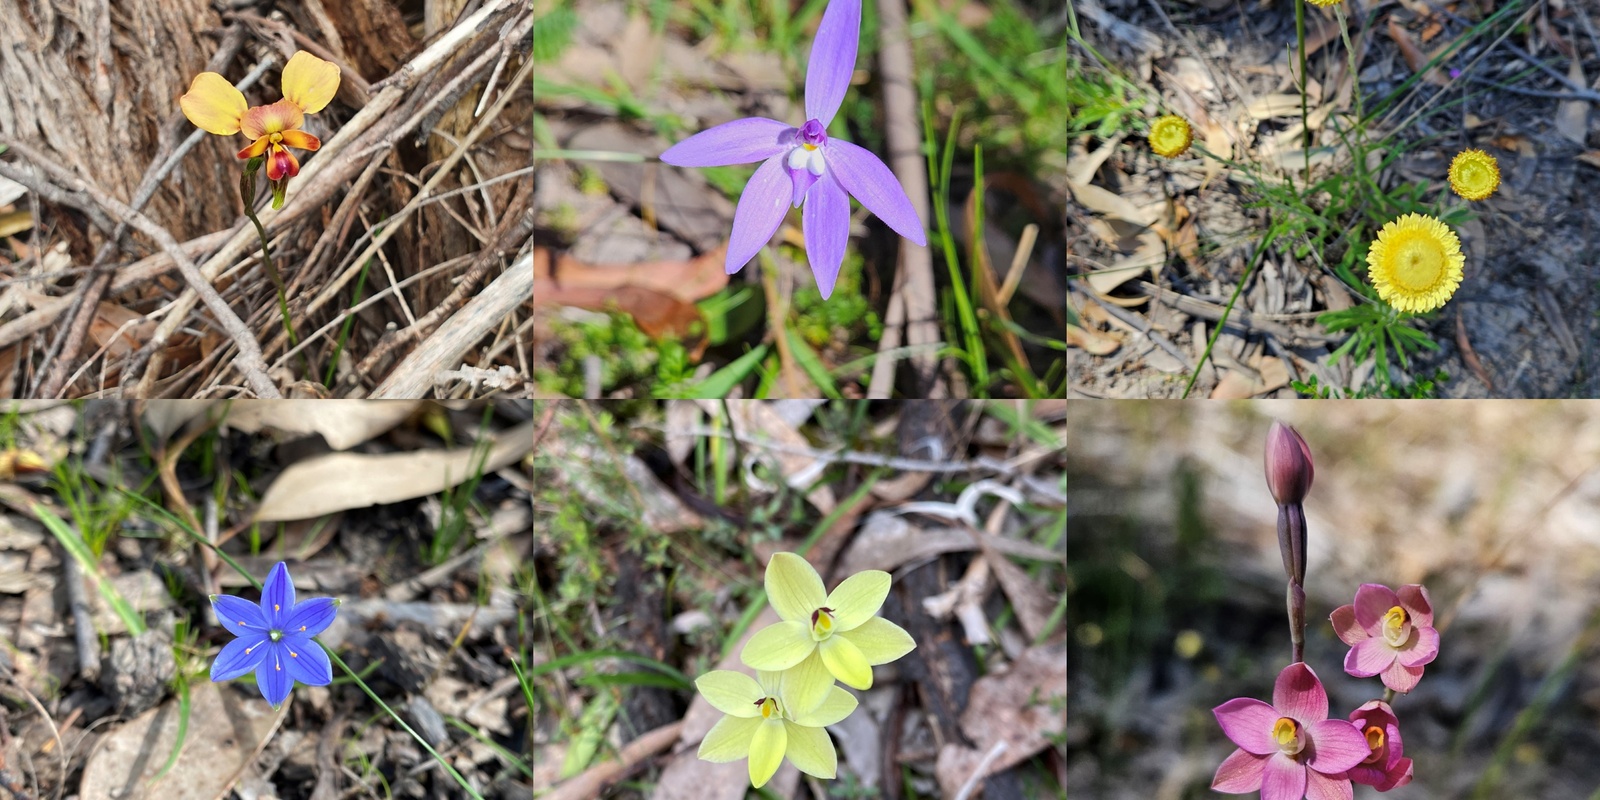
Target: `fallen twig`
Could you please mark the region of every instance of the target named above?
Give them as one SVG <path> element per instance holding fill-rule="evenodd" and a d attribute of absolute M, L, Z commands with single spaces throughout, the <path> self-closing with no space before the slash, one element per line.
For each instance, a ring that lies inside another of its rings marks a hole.
<path fill-rule="evenodd" d="M 543 800 L 578 800 L 600 796 L 602 787 L 619 777 L 644 760 L 671 746 L 677 739 L 684 722 L 680 720 L 645 733 L 621 748 L 619 761 L 607 761 L 597 764 L 556 786 Z"/>

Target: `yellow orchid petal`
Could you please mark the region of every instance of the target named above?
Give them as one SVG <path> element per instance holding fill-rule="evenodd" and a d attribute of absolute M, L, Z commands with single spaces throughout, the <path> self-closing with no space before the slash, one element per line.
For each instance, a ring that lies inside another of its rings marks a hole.
<path fill-rule="evenodd" d="M 786 621 L 770 625 L 753 635 L 741 652 L 741 660 L 753 669 L 771 671 L 781 671 L 796 666 L 817 647 L 810 635 L 808 625 L 799 621 Z"/>
<path fill-rule="evenodd" d="M 296 105 L 305 113 L 314 113 L 324 108 L 334 98 L 339 85 L 340 71 L 337 65 L 319 58 L 306 51 L 298 51 L 291 58 L 282 71 L 281 86 L 284 99 Z"/>
<path fill-rule="evenodd" d="M 831 673 L 840 681 L 854 688 L 863 690 L 871 688 L 873 679 L 871 666 L 858 648 L 848 639 L 841 636 L 834 636 L 820 643 L 819 647 L 823 661 Z"/>
<path fill-rule="evenodd" d="M 300 130 L 286 130 L 280 133 L 282 144 L 286 146 L 309 151 L 314 151 L 320 149 L 320 141 L 317 137 Z"/>
<path fill-rule="evenodd" d="M 203 72 L 194 77 L 188 92 L 180 98 L 180 106 L 187 118 L 198 127 L 211 133 L 221 135 L 231 135 L 240 131 L 240 118 L 246 113 L 247 103 L 243 95 L 229 82 L 219 74 L 211 72 Z"/>
<path fill-rule="evenodd" d="M 833 677 L 817 652 L 813 651 L 810 655 L 791 668 L 782 673 L 781 695 L 785 709 L 793 719 L 811 713 L 828 697 L 828 691 L 833 685 Z"/>
<path fill-rule="evenodd" d="M 803 620 L 809 623 L 812 612 L 825 605 L 827 597 L 823 583 L 816 571 L 804 558 L 788 552 L 780 552 L 773 555 L 768 564 L 765 575 L 765 586 L 769 601 L 783 620 Z"/>
<path fill-rule="evenodd" d="M 916 645 L 910 634 L 895 624 L 880 617 L 873 617 L 860 626 L 839 635 L 854 645 L 863 656 L 868 664 L 875 665 L 885 664 L 898 659 L 913 650 Z"/>
<path fill-rule="evenodd" d="M 238 152 L 237 157 L 240 159 L 248 159 L 263 154 L 271 144 L 271 140 L 267 137 L 263 136 L 253 141 L 252 144 Z"/>
<path fill-rule="evenodd" d="M 835 685 L 831 687 L 827 697 L 817 709 L 807 714 L 797 715 L 794 720 L 798 725 L 820 728 L 839 723 L 857 708 L 858 702 L 854 696 L 844 689 Z"/>
<path fill-rule="evenodd" d="M 744 673 L 728 670 L 717 670 L 705 674 L 695 680 L 695 685 L 710 704 L 719 711 L 737 718 L 751 718 L 759 715 L 755 703 L 767 695 L 754 679 Z"/>
<path fill-rule="evenodd" d="M 890 589 L 891 579 L 889 573 L 878 570 L 867 570 L 851 576 L 839 584 L 827 598 L 827 607 L 833 609 L 835 632 L 848 631 L 860 625 L 876 614 L 884 602 Z"/>
<path fill-rule="evenodd" d="M 726 763 L 744 758 L 750 754 L 752 742 L 758 729 L 765 721 L 758 719 L 743 719 L 731 716 L 724 716 L 706 735 L 701 744 L 697 754 L 700 759 L 715 763 Z"/>
<path fill-rule="evenodd" d="M 748 768 L 752 786 L 756 788 L 762 787 L 772 776 L 781 764 L 787 745 L 787 731 L 782 721 L 777 718 L 759 722 L 750 745 Z"/>
<path fill-rule="evenodd" d="M 819 727 L 806 727 L 789 722 L 785 722 L 787 740 L 785 754 L 802 772 L 819 778 L 832 779 L 836 777 L 837 763 L 836 751 L 826 731 Z"/>
<path fill-rule="evenodd" d="M 270 105 L 251 107 L 243 115 L 240 121 L 240 128 L 248 138 L 255 139 L 272 134 L 299 128 L 303 122 L 303 115 L 299 107 L 285 100 L 281 100 Z"/>

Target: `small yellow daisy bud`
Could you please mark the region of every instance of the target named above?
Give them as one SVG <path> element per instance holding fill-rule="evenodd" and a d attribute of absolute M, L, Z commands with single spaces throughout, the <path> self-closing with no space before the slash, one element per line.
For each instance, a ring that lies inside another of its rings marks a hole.
<path fill-rule="evenodd" d="M 1458 195 L 1469 201 L 1480 201 L 1493 194 L 1499 185 L 1500 175 L 1496 160 L 1484 151 L 1476 149 L 1468 149 L 1459 153 L 1453 160 L 1449 169 L 1449 181 L 1452 188 Z"/>
<path fill-rule="evenodd" d="M 1369 276 L 1381 299 L 1399 311 L 1421 313 L 1441 307 L 1453 296 L 1463 277 L 1464 258 L 1457 235 L 1438 219 L 1420 214 L 1407 214 L 1386 224 L 1368 251 Z"/>
<path fill-rule="evenodd" d="M 1315 6 L 1324 7 L 1330 7 L 1339 4 L 1343 0 L 1308 0 L 1308 2 Z"/>
<path fill-rule="evenodd" d="M 1152 124 L 1148 138 L 1152 151 L 1159 155 L 1170 158 L 1177 157 L 1187 150 L 1192 142 L 1192 132 L 1189 124 L 1181 116 L 1167 115 L 1159 118 Z"/>

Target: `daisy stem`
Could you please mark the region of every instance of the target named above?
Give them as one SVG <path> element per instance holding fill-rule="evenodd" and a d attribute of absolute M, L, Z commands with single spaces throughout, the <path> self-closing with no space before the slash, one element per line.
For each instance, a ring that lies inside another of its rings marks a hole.
<path fill-rule="evenodd" d="M 1301 97 L 1302 122 L 1303 130 L 1302 134 L 1304 159 L 1304 172 L 1306 187 L 1310 188 L 1310 175 L 1309 152 L 1311 145 L 1311 132 L 1308 122 L 1307 95 L 1307 56 L 1306 52 L 1304 10 L 1305 0 L 1295 0 L 1295 14 L 1297 41 L 1299 58 L 1299 86 Z"/>

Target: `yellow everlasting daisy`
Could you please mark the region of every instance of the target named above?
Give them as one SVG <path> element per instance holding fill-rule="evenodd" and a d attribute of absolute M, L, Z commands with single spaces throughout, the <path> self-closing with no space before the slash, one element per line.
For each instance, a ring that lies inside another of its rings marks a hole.
<path fill-rule="evenodd" d="M 1177 157 L 1187 150 L 1192 142 L 1192 130 L 1186 120 L 1176 115 L 1167 115 L 1159 118 L 1152 124 L 1148 138 L 1152 151 L 1159 155 L 1170 158 Z"/>
<path fill-rule="evenodd" d="M 1313 5 L 1321 7 L 1330 7 L 1339 4 L 1343 0 L 1306 0 Z"/>
<path fill-rule="evenodd" d="M 1399 311 L 1421 313 L 1441 307 L 1455 292 L 1463 277 L 1464 258 L 1457 235 L 1438 219 L 1420 214 L 1407 214 L 1386 224 L 1368 251 L 1369 275 L 1381 298 Z"/>
<path fill-rule="evenodd" d="M 1459 153 L 1453 160 L 1449 169 L 1449 181 L 1452 188 L 1458 195 L 1470 201 L 1484 200 L 1498 188 L 1500 175 L 1496 159 L 1482 150 L 1468 149 Z"/>

